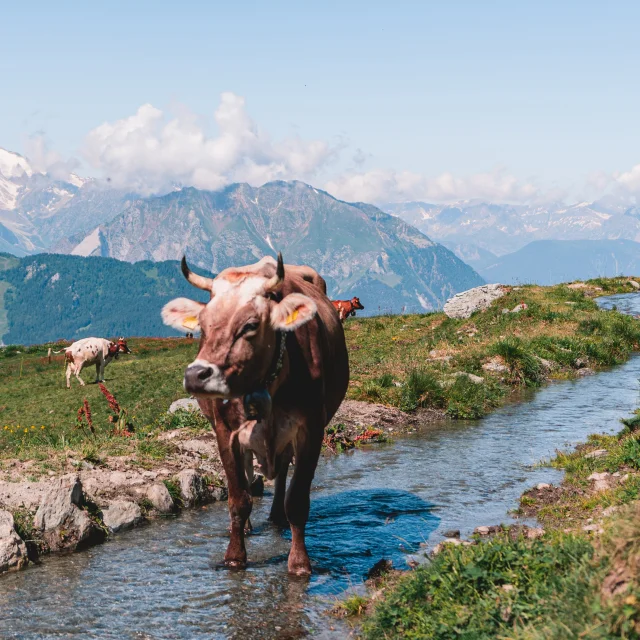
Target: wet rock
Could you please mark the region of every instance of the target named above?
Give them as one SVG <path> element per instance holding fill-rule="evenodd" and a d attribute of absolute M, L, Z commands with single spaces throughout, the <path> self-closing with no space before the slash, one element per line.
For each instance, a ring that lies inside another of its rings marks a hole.
<path fill-rule="evenodd" d="M 104 531 L 94 523 L 88 513 L 82 509 L 83 503 L 82 485 L 77 475 L 71 474 L 51 480 L 49 488 L 42 498 L 34 520 L 34 528 L 40 531 L 44 541 L 51 551 L 59 551 L 63 549 L 75 549 L 99 542 L 104 539 Z"/>
<path fill-rule="evenodd" d="M 537 490 L 543 490 L 550 489 L 551 487 L 551 485 L 547 483 L 539 483 L 536 487 Z"/>
<path fill-rule="evenodd" d="M 180 488 L 181 497 L 186 508 L 206 502 L 210 499 L 207 485 L 203 477 L 194 470 L 190 469 L 186 469 L 177 474 L 176 479 Z"/>
<path fill-rule="evenodd" d="M 460 319 L 470 317 L 474 312 L 486 309 L 490 306 L 493 301 L 505 295 L 507 291 L 503 285 L 499 284 L 488 284 L 459 293 L 449 300 L 444 306 L 444 312 L 448 317 Z"/>
<path fill-rule="evenodd" d="M 110 504 L 109 507 L 103 510 L 103 522 L 112 533 L 130 529 L 142 522 L 143 518 L 140 508 L 136 503 L 124 500 L 118 500 Z"/>
<path fill-rule="evenodd" d="M 573 364 L 574 368 L 579 369 L 587 367 L 589 361 L 585 358 L 577 358 L 574 362 Z"/>
<path fill-rule="evenodd" d="M 575 374 L 579 377 L 584 377 L 592 375 L 596 374 L 595 373 L 595 371 L 590 368 L 587 367 L 579 369 Z"/>
<path fill-rule="evenodd" d="M 175 401 L 171 404 L 168 410 L 168 413 L 174 413 L 178 410 L 195 411 L 200 411 L 200 409 L 197 400 L 193 398 L 183 398 Z"/>
<path fill-rule="evenodd" d="M 381 559 L 370 568 L 366 575 L 365 579 L 367 580 L 379 578 L 393 570 L 393 564 L 391 560 L 385 559 Z"/>
<path fill-rule="evenodd" d="M 146 496 L 156 510 L 161 513 L 172 513 L 175 509 L 175 505 L 167 488 L 164 484 L 158 483 L 151 486 L 147 491 Z"/>
<path fill-rule="evenodd" d="M 481 536 L 485 536 L 498 533 L 503 529 L 499 526 L 479 526 L 474 529 L 474 533 Z"/>
<path fill-rule="evenodd" d="M 547 374 L 553 371 L 558 368 L 558 364 L 556 362 L 542 358 L 538 356 L 534 356 L 536 360 L 539 364 L 543 371 Z"/>
<path fill-rule="evenodd" d="M 228 492 L 227 488 L 223 486 L 224 487 L 217 487 L 212 490 L 210 494 L 212 500 L 217 501 L 228 501 Z"/>
<path fill-rule="evenodd" d="M 16 532 L 12 514 L 7 511 L 0 511 L 0 573 L 15 569 L 16 570 L 23 568 L 28 562 L 28 557 L 26 545 Z"/>
<path fill-rule="evenodd" d="M 443 536 L 448 539 L 455 538 L 459 539 L 460 537 L 460 530 L 458 529 L 451 529 L 453 530 L 448 530 L 444 532 L 443 531 Z"/>
<path fill-rule="evenodd" d="M 593 459 L 603 457 L 607 455 L 608 455 L 608 451 L 604 449 L 599 449 L 590 452 L 584 455 L 584 458 L 589 459 Z"/>

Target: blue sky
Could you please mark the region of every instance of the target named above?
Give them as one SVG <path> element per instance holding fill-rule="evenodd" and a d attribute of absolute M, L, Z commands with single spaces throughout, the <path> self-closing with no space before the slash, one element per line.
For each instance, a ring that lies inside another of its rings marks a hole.
<path fill-rule="evenodd" d="M 143 104 L 151 104 L 167 118 L 187 119 L 213 140 L 218 134 L 213 116 L 225 91 L 243 99 L 247 118 L 270 142 L 239 149 L 259 164 L 268 156 L 270 170 L 252 171 L 216 164 L 211 166 L 212 181 L 250 177 L 302 177 L 346 197 L 361 194 L 372 200 L 418 197 L 441 199 L 492 195 L 514 200 L 560 194 L 575 197 L 607 187 L 622 172 L 636 189 L 633 167 L 640 163 L 638 118 L 640 45 L 637 35 L 640 2 L 322 2 L 310 7 L 298 2 L 90 2 L 37 2 L 4 4 L 0 33 L 0 147 L 27 153 L 30 135 L 43 134 L 50 149 L 64 158 L 79 158 L 82 173 L 135 174 L 139 183 L 147 173 L 155 175 L 151 189 L 167 178 L 207 185 L 209 178 L 194 178 L 195 167 L 184 173 L 173 167 L 157 168 L 134 152 L 121 167 L 111 154 L 119 136 L 112 131 L 87 153 L 87 135 L 99 125 L 129 119 Z M 291 138 L 301 141 L 296 154 L 309 154 L 312 140 L 326 145 L 325 151 L 301 167 L 281 150 Z"/>

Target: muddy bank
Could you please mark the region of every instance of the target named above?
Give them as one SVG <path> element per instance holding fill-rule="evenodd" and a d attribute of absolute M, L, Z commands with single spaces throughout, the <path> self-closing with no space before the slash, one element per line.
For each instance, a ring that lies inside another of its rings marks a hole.
<path fill-rule="evenodd" d="M 64 474 L 31 479 L 32 462 L 16 460 L 8 462 L 0 480 L 0 572 L 27 567 L 28 561 L 38 562 L 45 554 L 86 548 L 120 532 L 142 525 L 156 518 L 169 516 L 185 509 L 200 507 L 227 498 L 224 474 L 214 434 L 210 432 L 194 436 L 188 428 L 179 428 L 161 433 L 157 438 L 170 449 L 168 455 L 149 468 L 144 468 L 131 456 L 114 457 L 92 462 L 75 454 L 68 457 Z M 327 429 L 324 454 L 329 455 L 361 444 L 386 441 L 395 435 L 413 432 L 420 424 L 445 419 L 440 411 L 424 410 L 410 414 L 391 407 L 352 400 L 346 400 Z M 174 410 L 198 410 L 193 402 L 186 399 L 175 403 Z M 252 488 L 253 495 L 261 495 L 265 484 L 259 475 Z"/>

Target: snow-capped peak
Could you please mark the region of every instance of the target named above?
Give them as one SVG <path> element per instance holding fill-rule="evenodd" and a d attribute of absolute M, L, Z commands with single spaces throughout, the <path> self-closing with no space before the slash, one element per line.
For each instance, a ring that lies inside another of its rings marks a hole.
<path fill-rule="evenodd" d="M 75 173 L 71 173 L 68 178 L 67 182 L 78 188 L 82 187 L 87 181 L 86 179 L 82 178 L 76 174 Z"/>
<path fill-rule="evenodd" d="M 0 148 L 0 173 L 6 178 L 18 178 L 25 174 L 29 177 L 33 175 L 33 170 L 26 158 L 16 153 Z"/>

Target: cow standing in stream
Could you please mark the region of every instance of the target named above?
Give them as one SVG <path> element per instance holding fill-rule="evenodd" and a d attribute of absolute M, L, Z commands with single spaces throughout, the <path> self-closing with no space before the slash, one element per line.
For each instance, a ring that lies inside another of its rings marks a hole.
<path fill-rule="evenodd" d="M 95 364 L 96 370 L 96 382 L 104 381 L 104 371 L 106 366 L 121 353 L 131 353 L 124 338 L 120 338 L 115 342 L 106 339 L 90 337 L 78 340 L 64 350 L 66 364 L 66 387 L 70 388 L 71 374 L 75 375 L 81 386 L 86 385 L 79 375 L 85 366 Z"/>
<path fill-rule="evenodd" d="M 305 531 L 310 505 L 310 490 L 321 449 L 325 428 L 344 399 L 349 379 L 348 357 L 343 329 L 326 294 L 326 284 L 312 268 L 284 264 L 280 254 L 277 261 L 267 256 L 256 264 L 223 270 L 214 280 L 192 273 L 183 257 L 182 270 L 190 284 L 210 292 L 210 301 L 206 304 L 182 298 L 171 301 L 162 310 L 163 322 L 178 329 L 202 332 L 197 358 L 185 369 L 184 388 L 196 397 L 202 410 L 214 427 L 221 459 L 227 476 L 231 525 L 230 541 L 225 556 L 225 565 L 232 567 L 246 567 L 245 528 L 252 506 L 248 474 L 254 453 L 264 476 L 276 480 L 270 519 L 280 525 L 290 524 L 292 540 L 288 563 L 289 572 L 296 575 L 310 575 L 311 567 L 305 543 Z M 293 476 L 286 490 L 288 466 L 295 459 Z"/>

